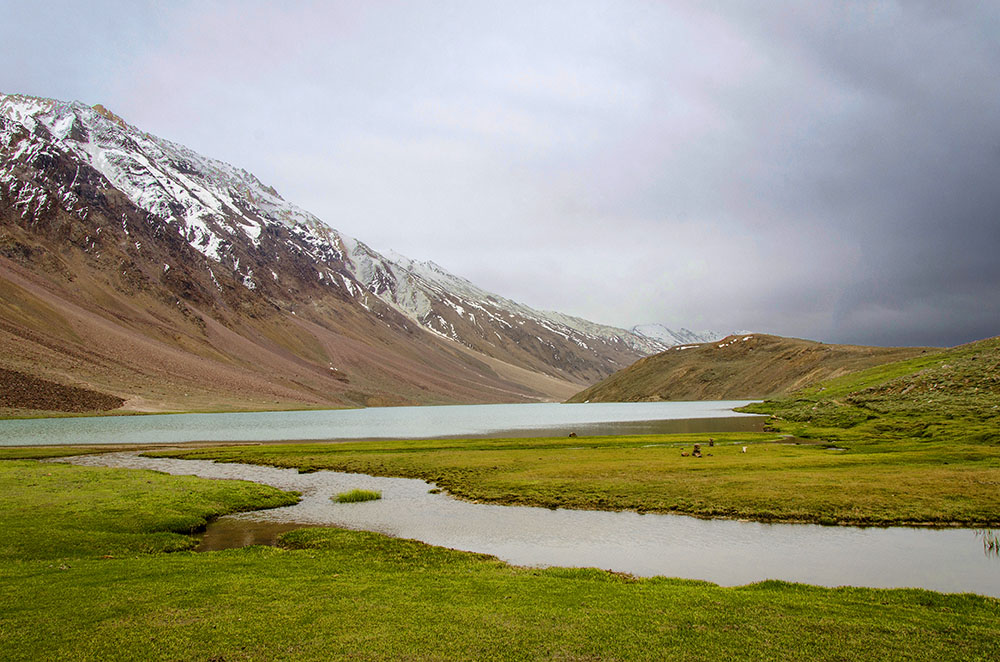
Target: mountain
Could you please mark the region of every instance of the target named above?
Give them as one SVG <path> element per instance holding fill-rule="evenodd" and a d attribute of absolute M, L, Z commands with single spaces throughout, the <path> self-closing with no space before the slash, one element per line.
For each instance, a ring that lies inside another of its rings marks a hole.
<path fill-rule="evenodd" d="M 431 263 L 380 254 L 287 201 L 248 172 L 140 130 L 103 107 L 17 95 L 0 95 L 0 366 L 19 388 L 0 390 L 0 410 L 34 409 L 27 376 L 70 407 L 74 398 L 66 388 L 94 392 L 98 401 L 123 401 L 126 409 L 248 409 L 354 405 L 502 402 L 559 399 L 666 345 L 654 339 L 560 314 L 537 311 L 481 289 Z"/>
<path fill-rule="evenodd" d="M 633 326 L 631 330 L 634 334 L 658 341 L 669 346 L 712 342 L 720 340 L 730 334 L 711 331 L 705 331 L 695 332 L 682 327 L 678 330 L 673 330 L 661 324 L 654 323 Z M 736 333 L 751 333 L 737 331 Z"/>
<path fill-rule="evenodd" d="M 570 402 L 604 402 L 678 400 L 755 399 L 784 394 L 814 383 L 873 366 L 909 358 L 937 350 L 925 348 L 890 348 L 829 344 L 763 334 L 729 335 L 717 342 L 677 346 L 655 355 L 644 358 L 570 398 Z"/>
<path fill-rule="evenodd" d="M 487 291 L 431 262 L 418 262 L 397 254 L 381 255 L 360 242 L 340 235 L 339 244 L 343 249 L 353 277 L 370 293 L 435 335 L 458 342 L 468 348 L 495 358 L 576 383 L 589 384 L 628 364 L 627 356 L 644 356 L 665 349 L 667 345 L 656 339 L 552 311 L 539 311 Z"/>

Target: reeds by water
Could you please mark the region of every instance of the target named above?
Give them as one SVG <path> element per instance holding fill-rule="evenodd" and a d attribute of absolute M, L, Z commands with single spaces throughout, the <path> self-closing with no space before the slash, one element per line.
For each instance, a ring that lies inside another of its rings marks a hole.
<path fill-rule="evenodd" d="M 977 532 L 977 535 L 982 536 L 984 551 L 988 556 L 1000 556 L 1000 533 L 991 529 L 987 529 L 981 532 Z"/>
<path fill-rule="evenodd" d="M 349 491 L 340 493 L 332 497 L 337 503 L 349 503 L 376 500 L 381 499 L 381 492 L 372 490 L 354 489 Z"/>

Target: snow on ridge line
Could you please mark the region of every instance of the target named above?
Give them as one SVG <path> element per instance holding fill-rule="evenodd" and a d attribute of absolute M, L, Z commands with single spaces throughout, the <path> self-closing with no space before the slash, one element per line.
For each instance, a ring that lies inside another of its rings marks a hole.
<path fill-rule="evenodd" d="M 642 353 L 649 354 L 664 350 L 666 346 L 656 340 L 639 336 L 624 329 L 608 326 L 550 311 L 540 311 L 480 288 L 467 279 L 449 272 L 435 262 L 415 260 L 390 250 L 381 255 L 355 239 L 347 252 L 356 277 L 361 283 L 395 309 L 427 328 L 431 327 L 428 318 L 435 300 L 455 310 L 460 316 L 469 317 L 468 309 L 479 310 L 494 323 L 511 330 L 514 325 L 497 314 L 502 312 L 519 318 L 521 322 L 530 321 L 584 349 L 592 349 L 584 340 L 601 341 L 611 344 L 622 344 Z M 391 279 L 391 286 L 383 287 L 382 279 Z"/>
<path fill-rule="evenodd" d="M 264 185 L 250 173 L 224 162 L 204 157 L 183 146 L 141 131 L 110 114 L 78 102 L 69 103 L 20 95 L 1 95 L 0 114 L 32 131 L 40 124 L 57 142 L 100 172 L 138 207 L 157 217 L 182 222 L 190 245 L 211 260 L 222 261 L 218 248 L 223 242 L 219 230 L 240 232 L 257 246 L 264 227 L 259 219 L 288 226 L 320 224 L 317 218 L 281 198 L 273 188 Z M 256 214 L 256 219 L 241 211 L 241 205 Z"/>
<path fill-rule="evenodd" d="M 650 353 L 661 351 L 667 347 L 655 339 L 645 338 L 621 328 L 604 325 L 552 311 L 540 311 L 481 289 L 469 280 L 453 274 L 433 262 L 420 262 L 401 255 L 393 251 L 388 251 L 387 258 L 415 277 L 451 287 L 452 292 L 458 291 L 474 307 L 484 311 L 483 304 L 489 303 L 535 322 L 552 332 L 583 347 L 588 347 L 573 338 L 575 332 L 593 340 L 603 340 L 607 342 L 624 342 L 634 349 Z"/>
<path fill-rule="evenodd" d="M 595 341 L 628 347 L 646 354 L 665 349 L 660 341 L 634 332 L 552 312 L 539 311 L 488 291 L 430 261 L 417 261 L 394 252 L 382 256 L 358 240 L 339 233 L 312 214 L 288 202 L 246 170 L 201 155 L 184 146 L 139 130 L 104 108 L 21 95 L 0 95 L 0 115 L 30 130 L 40 125 L 63 147 L 94 167 L 141 209 L 168 222 L 179 222 L 184 239 L 206 258 L 219 263 L 229 256 L 230 237 L 237 233 L 258 247 L 266 225 L 279 222 L 296 236 L 296 247 L 320 265 L 338 260 L 365 290 L 426 328 L 435 300 L 453 307 L 460 316 L 466 316 L 466 310 L 478 310 L 500 330 L 513 329 L 514 318 L 531 322 L 582 347 Z M 241 280 L 250 290 L 257 286 L 249 272 Z M 353 294 L 353 289 L 345 280 L 344 287 Z"/>
<path fill-rule="evenodd" d="M 638 325 L 631 328 L 634 333 L 659 340 L 667 345 L 672 346 L 717 342 L 731 335 L 747 335 L 753 332 L 743 330 L 726 333 L 714 331 L 692 331 L 683 327 L 678 330 L 673 330 L 661 324 L 655 323 Z"/>

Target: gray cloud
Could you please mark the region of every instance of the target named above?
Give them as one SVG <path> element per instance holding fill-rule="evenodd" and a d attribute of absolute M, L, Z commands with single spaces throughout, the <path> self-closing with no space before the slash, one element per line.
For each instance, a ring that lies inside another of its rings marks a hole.
<path fill-rule="evenodd" d="M 170 3 L 166 9 L 143 3 L 4 7 L 9 36 L 1 46 L 0 89 L 103 103 L 147 130 L 245 167 L 339 229 L 370 243 L 440 264 L 508 297 L 622 326 L 651 321 L 716 329 L 749 328 L 828 341 L 891 344 L 953 344 L 1000 333 L 1000 187 L 1000 46 L 1000 6 L 970 2 L 692 2 L 413 3 Z"/>

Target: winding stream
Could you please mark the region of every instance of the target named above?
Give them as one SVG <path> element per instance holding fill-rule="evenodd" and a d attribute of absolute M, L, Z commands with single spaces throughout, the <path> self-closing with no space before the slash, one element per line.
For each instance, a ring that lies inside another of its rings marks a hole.
<path fill-rule="evenodd" d="M 573 510 L 475 504 L 428 492 L 433 486 L 423 481 L 324 471 L 300 475 L 297 470 L 231 463 L 141 457 L 136 453 L 113 453 L 60 459 L 78 465 L 136 468 L 222 479 L 245 479 L 304 494 L 298 505 L 224 517 L 211 527 L 205 539 L 212 538 L 214 528 L 253 542 L 275 535 L 292 524 L 335 526 L 373 531 L 451 548 L 489 554 L 516 565 L 597 567 L 642 576 L 665 576 L 707 580 L 724 586 L 741 585 L 770 578 L 826 586 L 915 587 L 944 592 L 971 592 L 1000 598 L 1000 558 L 984 548 L 983 532 L 969 529 L 831 527 L 799 524 L 768 524 L 728 520 L 704 520 L 686 516 Z M 382 500 L 349 504 L 334 503 L 330 496 L 354 488 L 381 490 Z"/>

